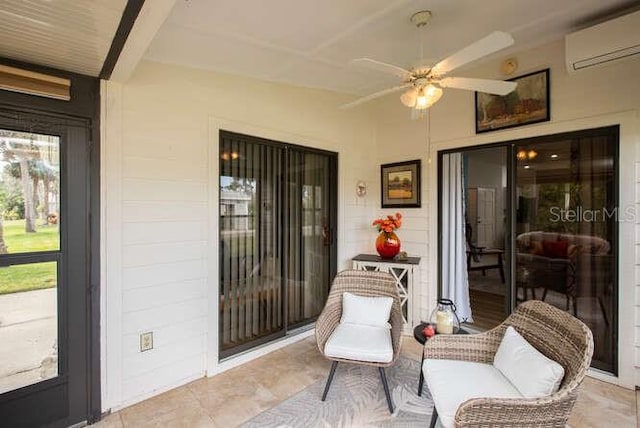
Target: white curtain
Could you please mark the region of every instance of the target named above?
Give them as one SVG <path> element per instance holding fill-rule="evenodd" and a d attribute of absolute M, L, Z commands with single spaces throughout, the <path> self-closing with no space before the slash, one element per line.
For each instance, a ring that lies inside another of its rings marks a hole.
<path fill-rule="evenodd" d="M 457 308 L 457 314 L 461 322 L 473 322 L 470 303 L 466 258 L 464 188 L 462 153 L 443 154 L 442 173 L 442 253 L 441 257 L 442 265 L 442 297 L 450 299 L 454 302 Z"/>

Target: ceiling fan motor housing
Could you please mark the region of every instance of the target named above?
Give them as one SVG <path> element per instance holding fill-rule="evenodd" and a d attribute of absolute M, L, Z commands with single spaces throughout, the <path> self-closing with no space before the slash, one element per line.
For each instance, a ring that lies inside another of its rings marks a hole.
<path fill-rule="evenodd" d="M 426 10 L 417 12 L 411 16 L 410 20 L 415 26 L 420 27 L 421 27 L 427 24 L 430 20 L 432 16 L 432 15 L 431 11 Z"/>

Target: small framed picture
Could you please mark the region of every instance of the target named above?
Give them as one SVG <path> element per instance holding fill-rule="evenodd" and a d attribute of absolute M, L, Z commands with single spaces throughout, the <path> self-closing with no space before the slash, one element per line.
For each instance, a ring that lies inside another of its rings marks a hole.
<path fill-rule="evenodd" d="M 549 69 L 539 71 L 508 80 L 518 83 L 514 91 L 504 96 L 475 92 L 476 106 L 475 110 L 476 122 L 476 133 L 480 133 L 526 125 L 550 120 Z"/>
<path fill-rule="evenodd" d="M 421 207 L 420 190 L 421 171 L 420 160 L 414 160 L 405 162 L 385 164 L 381 165 L 381 202 L 382 208 L 402 208 Z"/>

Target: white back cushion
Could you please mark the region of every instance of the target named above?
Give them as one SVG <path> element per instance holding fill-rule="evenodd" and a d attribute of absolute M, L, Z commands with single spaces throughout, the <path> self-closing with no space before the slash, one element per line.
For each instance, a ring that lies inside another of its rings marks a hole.
<path fill-rule="evenodd" d="M 542 354 L 524 339 L 513 327 L 509 326 L 495 355 L 493 364 L 520 392 L 525 398 L 538 398 L 550 395 L 557 391 L 564 376 L 564 369 L 561 365 Z"/>
<path fill-rule="evenodd" d="M 345 323 L 361 325 L 366 325 L 376 327 L 389 327 L 388 323 L 393 302 L 393 298 L 389 297 L 368 297 L 356 295 L 348 292 L 344 292 L 342 303 L 342 316 L 340 322 Z"/>

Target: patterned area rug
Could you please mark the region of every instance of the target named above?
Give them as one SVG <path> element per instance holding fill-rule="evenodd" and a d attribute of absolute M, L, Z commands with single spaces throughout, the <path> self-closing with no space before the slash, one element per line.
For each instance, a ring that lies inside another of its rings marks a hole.
<path fill-rule="evenodd" d="M 389 413 L 383 388 L 377 368 L 343 363 L 339 364 L 326 401 L 322 403 L 321 398 L 326 379 L 319 381 L 274 407 L 258 415 L 243 425 L 243 427 L 397 427 L 429 426 L 433 407 L 431 397 L 425 385 L 422 397 L 418 397 L 417 388 L 420 366 L 418 361 L 400 357 L 392 367 L 386 369 L 387 377 L 395 409 L 393 416 Z"/>

